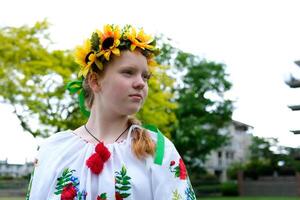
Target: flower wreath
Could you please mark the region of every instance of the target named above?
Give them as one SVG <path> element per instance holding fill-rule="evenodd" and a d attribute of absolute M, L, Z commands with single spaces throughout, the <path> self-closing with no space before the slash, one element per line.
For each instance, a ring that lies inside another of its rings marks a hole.
<path fill-rule="evenodd" d="M 121 50 L 128 50 L 133 51 L 137 48 L 139 48 L 144 56 L 146 57 L 149 65 L 153 65 L 154 63 L 153 57 L 158 54 L 158 50 L 155 46 L 157 42 L 149 35 L 145 34 L 143 29 L 141 29 L 137 32 L 135 28 L 130 25 L 127 25 L 121 30 L 119 26 L 112 25 L 104 25 L 103 32 L 96 30 L 91 36 L 90 40 L 86 40 L 82 46 L 78 46 L 75 51 L 75 60 L 81 67 L 80 71 L 78 76 L 86 78 L 87 74 L 91 70 L 92 66 L 96 67 L 100 70 L 103 70 L 103 64 L 109 61 L 112 54 L 120 57 Z"/>
<path fill-rule="evenodd" d="M 102 32 L 98 30 L 92 33 L 91 39 L 85 40 L 83 45 L 76 47 L 75 52 L 75 60 L 80 66 L 80 70 L 78 74 L 79 80 L 73 81 L 67 84 L 67 89 L 72 93 L 80 92 L 79 97 L 79 103 L 81 112 L 87 117 L 91 114 L 86 110 L 84 102 L 84 90 L 82 89 L 82 85 L 83 81 L 86 77 L 89 72 L 94 69 L 98 69 L 102 72 L 104 64 L 108 62 L 112 55 L 120 56 L 122 50 L 128 50 L 133 51 L 138 48 L 147 59 L 148 66 L 155 66 L 156 64 L 154 57 L 160 52 L 156 46 L 156 40 L 149 35 L 145 34 L 142 28 L 137 31 L 133 26 L 129 25 L 124 26 L 121 30 L 120 26 L 107 24 L 108 25 L 104 25 Z"/>

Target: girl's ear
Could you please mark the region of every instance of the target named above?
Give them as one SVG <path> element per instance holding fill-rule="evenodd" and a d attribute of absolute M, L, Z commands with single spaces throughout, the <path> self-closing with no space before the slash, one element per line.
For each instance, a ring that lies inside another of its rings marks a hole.
<path fill-rule="evenodd" d="M 90 86 L 90 87 L 93 91 L 94 92 L 99 92 L 101 88 L 100 83 L 100 77 L 97 73 L 93 72 L 90 72 L 92 73 L 88 75 L 88 82 Z"/>

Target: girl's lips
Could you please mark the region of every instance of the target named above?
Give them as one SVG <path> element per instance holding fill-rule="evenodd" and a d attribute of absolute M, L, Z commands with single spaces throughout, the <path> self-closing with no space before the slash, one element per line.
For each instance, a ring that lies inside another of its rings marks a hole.
<path fill-rule="evenodd" d="M 142 95 L 140 94 L 133 94 L 128 96 L 133 97 L 138 97 L 142 99 Z"/>
<path fill-rule="evenodd" d="M 135 94 L 133 95 L 129 95 L 129 97 L 135 100 L 142 100 L 143 99 L 141 95 L 139 94 Z"/>

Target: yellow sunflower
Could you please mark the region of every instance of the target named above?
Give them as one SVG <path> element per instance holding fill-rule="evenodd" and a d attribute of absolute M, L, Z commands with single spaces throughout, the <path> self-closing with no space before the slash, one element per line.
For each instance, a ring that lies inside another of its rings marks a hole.
<path fill-rule="evenodd" d="M 91 44 L 90 40 L 86 40 L 82 46 L 77 46 L 75 50 L 75 62 L 79 64 L 81 68 L 78 74 L 79 77 L 83 76 L 85 78 L 91 68 L 91 67 L 94 62 L 101 71 L 103 68 L 102 63 L 98 61 L 94 52 L 92 51 L 91 50 Z"/>
<path fill-rule="evenodd" d="M 109 61 L 111 53 L 112 53 L 118 56 L 120 55 L 120 51 L 117 47 L 119 46 L 120 42 L 121 33 L 119 26 L 107 25 L 106 26 L 105 24 L 103 33 L 99 31 L 98 30 L 98 35 L 99 35 L 101 40 L 100 51 L 97 55 L 98 56 L 104 55 L 105 59 L 108 61 Z"/>
<path fill-rule="evenodd" d="M 149 67 L 154 67 L 158 65 L 158 64 L 152 57 L 151 59 L 147 59 L 147 63 Z"/>
<path fill-rule="evenodd" d="M 135 50 L 136 47 L 138 47 L 142 49 L 154 50 L 154 46 L 150 45 L 150 44 L 153 40 L 153 38 L 149 35 L 145 34 L 143 29 L 140 29 L 138 35 L 136 32 L 135 28 L 131 27 L 130 30 L 125 33 L 128 40 L 132 41 L 131 42 L 130 50 L 132 51 Z"/>

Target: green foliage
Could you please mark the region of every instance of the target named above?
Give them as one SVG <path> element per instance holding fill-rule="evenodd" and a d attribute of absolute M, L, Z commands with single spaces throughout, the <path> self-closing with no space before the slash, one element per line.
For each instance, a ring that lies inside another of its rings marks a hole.
<path fill-rule="evenodd" d="M 172 46 L 171 41 L 163 37 L 161 37 L 157 40 L 161 42 L 161 54 L 157 57 L 157 61 L 167 66 L 171 66 L 167 72 L 177 79 L 177 85 L 170 90 L 175 94 L 173 101 L 177 103 L 176 115 L 177 121 L 171 125 L 172 129 L 171 138 L 179 152 L 184 158 L 187 167 L 194 172 L 201 170 L 202 164 L 205 160 L 208 154 L 213 150 L 225 145 L 228 139 L 225 131 L 230 122 L 233 108 L 231 101 L 224 98 L 224 93 L 231 88 L 231 84 L 227 79 L 227 75 L 225 72 L 225 65 L 217 63 L 205 61 L 198 56 L 184 52 Z"/>
<path fill-rule="evenodd" d="M 203 163 L 210 152 L 226 144 L 228 138 L 224 132 L 231 121 L 232 109 L 233 109 L 232 102 L 229 100 L 224 99 L 224 93 L 230 89 L 231 85 L 226 79 L 225 66 L 220 64 L 203 60 L 196 56 L 182 52 L 178 52 L 176 59 L 179 68 L 186 68 L 187 72 L 183 78 L 183 87 L 178 90 L 179 96 L 177 101 L 179 105 L 176 115 L 178 120 L 178 124 L 172 135 L 179 150 L 187 162 L 187 165 L 196 167 L 200 166 L 199 163 Z M 223 133 L 221 132 L 223 128 Z"/>
<path fill-rule="evenodd" d="M 200 197 L 203 196 L 213 196 L 220 195 L 221 193 L 221 188 L 220 182 L 217 176 L 213 174 L 205 173 L 198 174 L 196 173 L 191 173 L 190 176 L 190 178 L 194 180 L 193 183 L 193 188 L 195 192 L 196 196 Z"/>
<path fill-rule="evenodd" d="M 237 183 L 231 182 L 226 182 L 221 184 L 221 188 L 222 196 L 238 196 L 239 194 L 238 190 L 238 186 Z"/>
<path fill-rule="evenodd" d="M 69 96 L 65 91 L 64 85 L 68 80 L 72 79 L 76 66 L 69 51 L 49 51 L 41 43 L 50 43 L 47 32 L 48 24 L 45 20 L 44 22 L 37 23 L 32 27 L 23 26 L 16 28 L 10 27 L 0 28 L 0 40 L 1 44 L 0 49 L 0 84 L 3 85 L 0 95 L 3 102 L 13 106 L 14 112 L 19 119 L 22 127 L 34 136 L 48 136 L 48 134 L 69 128 L 73 128 L 83 121 L 79 119 L 78 108 L 75 102 L 71 100 Z"/>
<path fill-rule="evenodd" d="M 198 185 L 194 186 L 195 191 L 198 197 L 199 196 L 216 196 L 216 195 L 220 196 L 221 194 L 221 184 L 216 184 L 214 185 Z"/>
<path fill-rule="evenodd" d="M 240 171 L 244 171 L 245 169 L 245 165 L 241 163 L 232 163 L 227 170 L 227 174 L 230 180 L 237 180 L 238 172 Z"/>
<path fill-rule="evenodd" d="M 2 175 L 4 176 L 0 176 L 0 180 L 12 180 L 15 178 L 13 176 L 9 175 Z"/>
<path fill-rule="evenodd" d="M 300 154 L 300 148 L 283 147 L 278 145 L 278 140 L 274 138 L 267 138 L 253 137 L 251 147 L 250 145 L 251 156 L 249 162 L 241 164 L 242 163 L 235 163 L 231 165 L 227 171 L 230 179 L 236 179 L 238 171 L 244 171 L 244 176 L 248 178 L 256 179 L 260 176 L 271 176 L 275 173 L 279 175 L 286 176 L 294 176 L 300 168 L 300 160 L 299 162 Z M 277 149 L 277 152 L 272 151 L 272 149 Z"/>
<path fill-rule="evenodd" d="M 78 98 L 77 94 L 72 96 L 66 91 L 65 86 L 69 81 L 76 79 L 79 67 L 74 61 L 71 51 L 67 50 L 61 51 L 57 50 L 53 51 L 48 50 L 46 45 L 51 43 L 47 32 L 48 28 L 48 23 L 44 21 L 36 23 L 33 27 L 24 26 L 15 28 L 11 27 L 0 28 L 0 84 L 4 86 L 0 92 L 0 100 L 5 103 L 12 105 L 23 129 L 35 136 L 39 136 L 46 137 L 61 130 L 74 129 L 83 124 L 86 120 L 79 111 Z M 165 72 L 167 67 L 161 66 L 153 73 L 155 74 L 149 85 L 149 91 L 150 95 L 144 107 L 138 115 L 144 124 L 156 124 L 165 134 L 170 135 L 170 124 L 176 123 L 176 117 L 173 110 L 176 108 L 176 103 L 171 101 L 173 94 L 169 91 L 163 91 L 167 88 L 172 88 L 173 80 Z M 95 38 L 92 37 L 94 48 L 96 48 Z"/>
<path fill-rule="evenodd" d="M 263 138 L 255 136 L 253 137 L 252 138 L 252 143 L 250 147 L 251 156 L 251 160 L 268 159 L 272 159 L 274 155 L 274 153 L 271 149 L 271 147 L 276 147 L 278 143 L 278 140 L 275 138 Z"/>
<path fill-rule="evenodd" d="M 276 171 L 277 171 L 279 175 L 295 175 L 296 172 L 300 172 L 300 148 L 284 147 L 280 147 L 286 152 L 284 153 L 275 154 L 272 164 L 275 163 L 276 163 Z"/>

